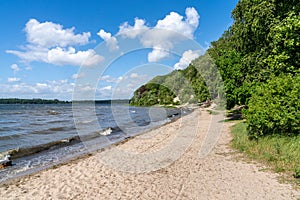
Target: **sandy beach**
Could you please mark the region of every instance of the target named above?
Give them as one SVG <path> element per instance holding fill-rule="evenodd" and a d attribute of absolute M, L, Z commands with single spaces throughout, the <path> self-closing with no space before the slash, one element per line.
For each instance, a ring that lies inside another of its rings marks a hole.
<path fill-rule="evenodd" d="M 300 191 L 295 190 L 291 185 L 279 183 L 278 175 L 264 170 L 264 166 L 258 164 L 250 163 L 237 159 L 237 153 L 230 146 L 231 137 L 229 129 L 232 123 L 225 123 L 220 126 L 211 123 L 212 117 L 206 110 L 196 109 L 194 112 L 175 121 L 149 132 L 127 140 L 122 143 L 55 167 L 0 185 L 0 199 L 198 199 L 300 199 Z M 207 136 L 208 130 L 213 128 L 223 128 L 212 137 Z M 214 147 L 211 152 L 209 147 Z"/>

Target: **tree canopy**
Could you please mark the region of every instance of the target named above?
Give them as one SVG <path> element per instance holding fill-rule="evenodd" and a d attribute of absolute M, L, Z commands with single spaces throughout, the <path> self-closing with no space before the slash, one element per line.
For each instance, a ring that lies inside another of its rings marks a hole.
<path fill-rule="evenodd" d="M 206 54 L 196 59 L 185 70 L 174 71 L 169 75 L 154 78 L 151 82 L 164 85 L 168 90 L 161 95 L 159 90 L 150 94 L 160 95 L 158 103 L 171 103 L 174 96 L 179 97 L 180 103 L 193 102 L 199 102 L 217 97 L 225 90 L 227 110 L 237 105 L 245 105 L 245 116 L 248 124 L 249 134 L 256 137 L 271 134 L 295 135 L 299 134 L 299 117 L 300 113 L 299 104 L 299 92 L 300 36 L 300 2 L 296 0 L 240 0 L 232 12 L 233 24 L 217 41 L 211 43 L 211 47 L 207 50 Z M 140 95 L 144 97 L 140 87 L 135 93 L 132 103 L 136 103 Z M 220 73 L 220 77 L 209 78 L 213 74 Z M 149 95 L 149 90 L 142 90 Z M 141 105 L 147 104 L 145 99 Z M 149 88 L 147 84 L 141 87 Z M 168 99 L 166 102 L 161 99 Z"/>

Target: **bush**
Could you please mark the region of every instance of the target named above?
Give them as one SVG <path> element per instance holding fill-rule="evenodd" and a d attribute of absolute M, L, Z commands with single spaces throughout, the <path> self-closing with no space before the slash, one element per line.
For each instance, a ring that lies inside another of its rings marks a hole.
<path fill-rule="evenodd" d="M 282 75 L 278 77 L 271 78 L 268 82 L 257 87 L 251 98 L 249 102 L 249 106 L 248 110 L 244 113 L 248 124 L 248 129 L 250 137 L 255 138 L 262 136 L 276 134 L 288 136 L 295 135 L 299 135 L 300 131 L 300 100 L 300 75 L 291 76 L 293 75 Z"/>

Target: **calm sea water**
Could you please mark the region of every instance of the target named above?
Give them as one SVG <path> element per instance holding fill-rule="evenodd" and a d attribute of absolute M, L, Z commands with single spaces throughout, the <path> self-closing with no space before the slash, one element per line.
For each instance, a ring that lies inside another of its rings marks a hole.
<path fill-rule="evenodd" d="M 0 105 L 0 158 L 7 154 L 12 155 L 13 166 L 0 170 L 0 181 L 4 181 L 8 179 L 27 174 L 50 166 L 64 161 L 67 159 L 81 155 L 91 150 L 96 150 L 106 146 L 123 140 L 129 136 L 135 135 L 161 125 L 181 115 L 182 110 L 176 109 L 130 107 L 123 104 L 110 105 L 112 104 L 82 104 L 72 108 L 72 104 L 66 104 L 12 105 L 6 105 Z M 110 133 L 109 135 L 104 136 L 105 134 Z M 189 112 L 186 110 L 182 112 Z"/>

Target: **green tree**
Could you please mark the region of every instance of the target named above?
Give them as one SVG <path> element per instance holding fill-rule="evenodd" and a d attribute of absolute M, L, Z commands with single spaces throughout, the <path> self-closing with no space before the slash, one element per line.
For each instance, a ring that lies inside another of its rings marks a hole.
<path fill-rule="evenodd" d="M 262 136 L 274 134 L 287 135 L 287 136 L 300 134 L 300 128 L 299 124 L 300 120 L 300 75 L 295 76 L 282 74 L 280 77 L 274 77 L 269 80 L 265 83 L 257 87 L 251 98 L 249 102 L 249 109 L 245 113 L 246 118 L 248 125 L 249 132 L 250 136 L 256 138 Z"/>

